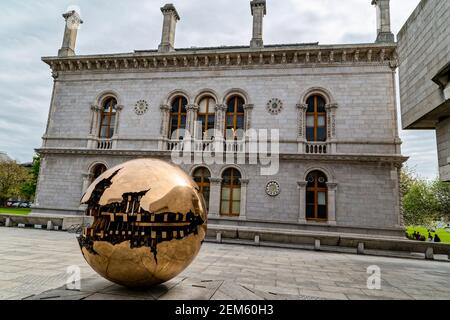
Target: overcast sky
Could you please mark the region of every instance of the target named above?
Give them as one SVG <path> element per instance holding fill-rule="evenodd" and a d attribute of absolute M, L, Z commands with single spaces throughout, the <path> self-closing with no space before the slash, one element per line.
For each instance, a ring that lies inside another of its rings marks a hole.
<path fill-rule="evenodd" d="M 52 88 L 52 80 L 48 66 L 39 60 L 43 56 L 56 55 L 62 41 L 64 24 L 61 14 L 71 8 L 78 8 L 84 22 L 78 36 L 77 54 L 117 53 L 131 52 L 137 49 L 156 49 L 160 41 L 162 15 L 159 9 L 165 2 L 157 0 L 69 0 L 1 0 L 0 8 L 0 151 L 5 151 L 13 158 L 21 162 L 31 161 L 35 148 L 40 147 L 47 120 Z M 266 44 L 313 42 L 318 41 L 322 44 L 363 43 L 373 42 L 376 36 L 376 14 L 370 0 L 267 0 L 267 15 L 264 21 L 264 40 Z M 251 35 L 251 18 L 249 0 L 173 0 L 182 19 L 177 26 L 176 47 L 232 45 L 248 45 Z M 402 153 L 410 158 L 408 165 L 424 178 L 434 179 L 437 175 L 438 169 L 435 136 L 434 131 L 401 131 Z M 420 0 L 391 0 L 392 29 L 396 35 Z"/>

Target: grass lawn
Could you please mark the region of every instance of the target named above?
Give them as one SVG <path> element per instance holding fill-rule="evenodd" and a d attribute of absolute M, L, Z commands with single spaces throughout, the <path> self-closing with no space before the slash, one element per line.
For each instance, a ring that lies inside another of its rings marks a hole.
<path fill-rule="evenodd" d="M 414 227 L 408 227 L 406 228 L 406 232 L 410 235 L 415 231 L 419 233 L 427 238 L 428 236 L 428 230 L 424 227 L 416 226 L 412 226 Z M 436 232 L 441 240 L 442 243 L 450 243 L 450 233 L 445 231 L 447 230 L 445 229 L 437 229 Z M 433 235 L 434 237 L 434 233 L 430 233 Z M 449 229 L 450 229 L 450 228 L 446 228 Z"/>
<path fill-rule="evenodd" d="M 0 208 L 0 214 L 11 214 L 24 215 L 28 215 L 31 211 L 31 209 L 29 208 Z"/>

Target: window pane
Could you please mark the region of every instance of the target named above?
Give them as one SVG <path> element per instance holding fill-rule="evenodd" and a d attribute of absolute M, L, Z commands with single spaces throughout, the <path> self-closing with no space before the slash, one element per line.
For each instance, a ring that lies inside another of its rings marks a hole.
<path fill-rule="evenodd" d="M 235 100 L 236 99 L 233 98 L 229 99 L 227 106 L 227 113 L 234 113 L 234 108 Z"/>
<path fill-rule="evenodd" d="M 327 217 L 326 206 L 318 206 L 318 218 L 321 219 L 326 219 Z"/>
<path fill-rule="evenodd" d="M 240 201 L 233 201 L 232 206 L 232 213 L 235 214 L 239 214 L 240 212 Z"/>
<path fill-rule="evenodd" d="M 199 108 L 199 113 L 202 113 L 203 114 L 207 113 L 208 99 L 209 98 L 205 98 L 200 101 Z"/>
<path fill-rule="evenodd" d="M 314 116 L 312 115 L 308 115 L 306 119 L 306 126 L 309 127 L 314 127 Z"/>
<path fill-rule="evenodd" d="M 181 121 L 180 126 L 181 128 L 185 128 L 186 122 L 186 116 L 184 115 L 181 116 Z"/>
<path fill-rule="evenodd" d="M 314 141 L 314 128 L 312 128 L 308 127 L 307 129 L 306 127 L 306 136 L 308 141 Z"/>
<path fill-rule="evenodd" d="M 236 188 L 234 189 L 233 190 L 233 201 L 238 200 L 240 200 L 241 190 L 240 188 Z"/>
<path fill-rule="evenodd" d="M 324 116 L 318 116 L 318 126 L 325 126 L 326 122 L 326 117 Z"/>
<path fill-rule="evenodd" d="M 325 101 L 322 97 L 318 96 L 317 97 L 317 112 L 325 112 Z"/>
<path fill-rule="evenodd" d="M 314 218 L 314 205 L 307 205 L 306 208 L 306 218 Z"/>
<path fill-rule="evenodd" d="M 306 203 L 313 204 L 314 204 L 315 198 L 314 200 L 315 196 L 314 198 L 314 192 L 310 191 L 309 190 L 306 194 Z"/>
<path fill-rule="evenodd" d="M 326 193 L 324 192 L 318 192 L 318 204 L 321 205 L 326 205 Z"/>
<path fill-rule="evenodd" d="M 326 128 L 320 127 L 322 128 L 317 128 L 317 140 L 320 141 L 325 141 L 326 139 Z"/>
<path fill-rule="evenodd" d="M 229 214 L 230 202 L 228 201 L 222 201 L 221 206 L 221 213 L 224 214 Z"/>
<path fill-rule="evenodd" d="M 308 107 L 307 108 L 307 112 L 312 112 L 316 111 L 314 109 L 314 96 L 312 96 L 307 99 L 307 103 Z"/>
<path fill-rule="evenodd" d="M 226 187 L 223 187 L 222 192 L 222 200 L 229 200 L 230 198 L 230 189 Z"/>
<path fill-rule="evenodd" d="M 228 115 L 226 118 L 226 123 L 227 127 L 234 127 L 234 116 L 232 115 Z"/>
<path fill-rule="evenodd" d="M 242 116 L 238 116 L 236 120 L 236 129 L 244 129 L 244 117 Z"/>
<path fill-rule="evenodd" d="M 110 128 L 109 130 L 109 134 L 107 138 L 111 138 L 114 134 L 114 128 Z"/>

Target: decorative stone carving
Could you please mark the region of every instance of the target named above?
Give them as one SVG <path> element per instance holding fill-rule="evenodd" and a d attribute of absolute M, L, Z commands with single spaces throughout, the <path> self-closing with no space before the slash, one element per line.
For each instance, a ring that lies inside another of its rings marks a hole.
<path fill-rule="evenodd" d="M 279 114 L 282 110 L 283 108 L 283 104 L 281 100 L 277 98 L 273 98 L 268 101 L 266 106 L 269 113 L 275 115 Z"/>
<path fill-rule="evenodd" d="M 148 111 L 149 105 L 145 100 L 140 100 L 138 101 L 137 101 L 134 107 L 134 110 L 137 115 L 142 115 Z"/>
<path fill-rule="evenodd" d="M 281 190 L 279 183 L 275 181 L 271 181 L 267 183 L 266 187 L 266 191 L 267 195 L 274 197 L 278 196 L 280 194 Z"/>

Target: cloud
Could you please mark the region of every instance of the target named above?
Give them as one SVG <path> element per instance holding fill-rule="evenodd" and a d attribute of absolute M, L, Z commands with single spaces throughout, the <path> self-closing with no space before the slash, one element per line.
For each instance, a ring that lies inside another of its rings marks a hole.
<path fill-rule="evenodd" d="M 56 55 L 62 40 L 64 24 L 61 14 L 71 5 L 80 7 L 84 23 L 78 37 L 77 53 L 86 54 L 131 52 L 136 49 L 155 49 L 159 45 L 162 16 L 159 8 L 166 2 L 157 0 L 132 0 L 128 1 L 110 0 L 72 0 L 68 1 L 54 0 L 38 1 L 32 0 L 0 1 L 0 38 L 2 43 L 0 54 L 0 149 L 19 161 L 31 161 L 34 149 L 40 146 L 42 136 L 45 130 L 51 96 L 52 80 L 48 66 L 41 62 L 41 56 Z M 265 43 L 284 43 L 319 42 L 323 44 L 342 43 L 372 43 L 376 37 L 375 10 L 368 0 L 347 0 L 338 2 L 334 0 L 267 0 L 268 12 L 264 21 Z M 248 44 L 251 37 L 251 22 L 249 0 L 193 0 L 185 1 L 177 0 L 175 4 L 181 16 L 177 29 L 176 41 L 177 47 L 208 46 Z M 436 147 L 432 132 L 406 131 L 401 133 L 404 143 L 402 147 L 405 155 L 410 156 L 409 165 L 415 167 L 418 173 L 430 179 L 437 175 Z M 392 31 L 396 34 L 420 0 L 391 0 Z"/>

